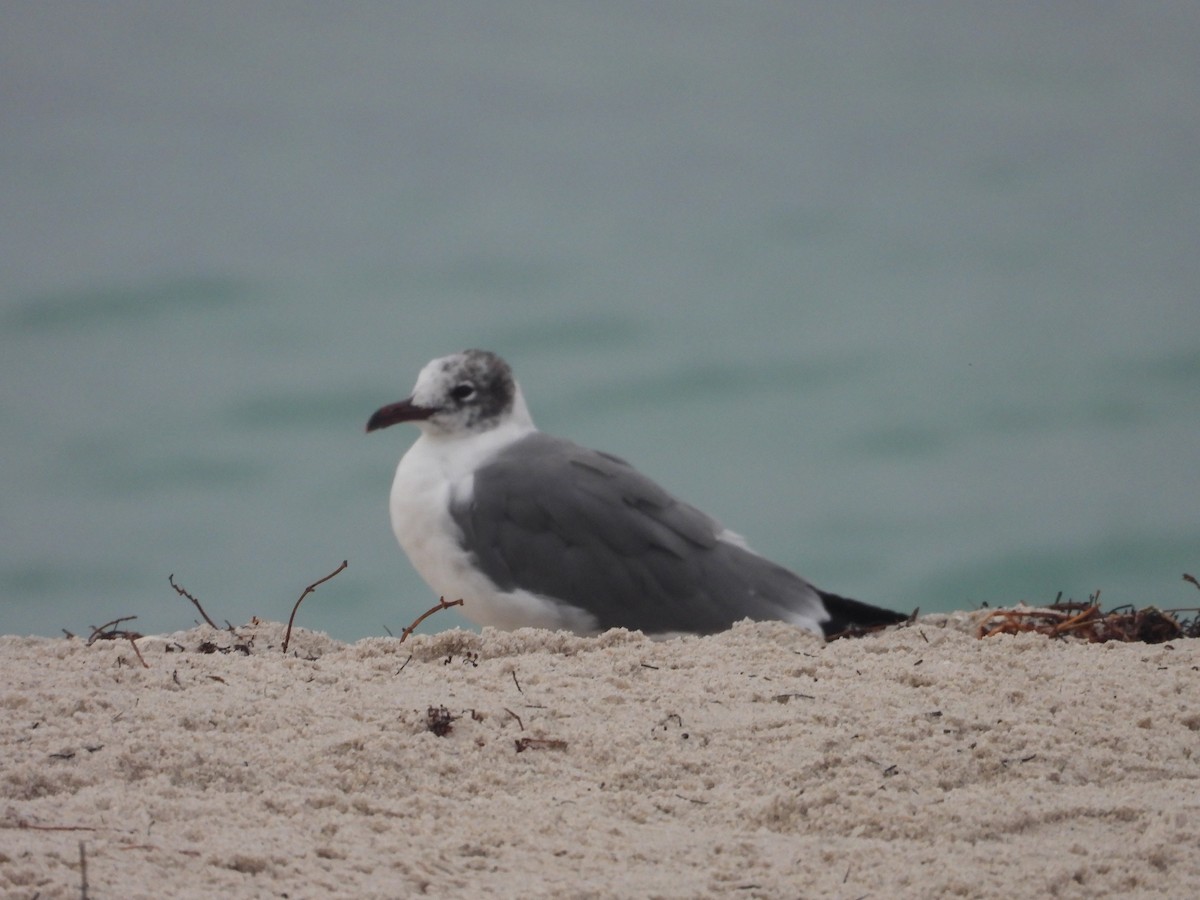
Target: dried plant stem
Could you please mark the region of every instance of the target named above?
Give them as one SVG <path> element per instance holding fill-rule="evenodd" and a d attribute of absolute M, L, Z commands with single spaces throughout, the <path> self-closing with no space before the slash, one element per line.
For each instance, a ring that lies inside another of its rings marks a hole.
<path fill-rule="evenodd" d="M 133 649 L 139 660 L 144 668 L 150 668 L 148 664 L 142 655 L 136 643 L 136 638 L 131 635 L 128 638 Z"/>
<path fill-rule="evenodd" d="M 462 606 L 464 602 L 463 598 L 453 601 L 447 601 L 442 596 L 439 603 L 419 616 L 411 625 L 406 628 L 399 639 L 400 644 L 427 618 L 436 612 L 456 606 Z"/>
<path fill-rule="evenodd" d="M 173 581 L 173 573 L 169 575 L 169 582 L 173 589 L 180 595 L 185 597 L 192 602 L 207 624 L 215 629 L 218 627 L 208 615 L 201 605 L 198 599 L 184 588 Z"/>
<path fill-rule="evenodd" d="M 128 616 L 115 619 L 108 622 L 101 626 L 92 628 L 92 632 L 86 644 L 90 645 L 99 639 L 114 639 L 118 637 L 126 637 L 136 632 L 120 631 L 116 630 L 115 626 L 123 622 L 135 620 L 138 616 Z"/>
<path fill-rule="evenodd" d="M 59 831 L 63 832 L 74 831 L 96 831 L 96 827 L 86 826 L 64 826 L 42 825 L 33 824 L 22 820 L 18 820 L 15 822 L 8 822 L 0 823 L 0 828 L 8 828 L 41 831 Z"/>
<path fill-rule="evenodd" d="M 294 606 L 290 616 L 282 646 L 282 651 L 286 653 L 289 645 L 291 633 L 295 617 L 301 602 L 320 585 L 328 581 L 345 569 L 348 565 L 348 561 L 344 560 L 333 572 L 306 587 Z"/>
<path fill-rule="evenodd" d="M 503 707 L 504 711 L 510 716 L 517 721 L 519 727 L 521 731 L 524 731 L 524 726 L 520 716 L 507 707 Z"/>

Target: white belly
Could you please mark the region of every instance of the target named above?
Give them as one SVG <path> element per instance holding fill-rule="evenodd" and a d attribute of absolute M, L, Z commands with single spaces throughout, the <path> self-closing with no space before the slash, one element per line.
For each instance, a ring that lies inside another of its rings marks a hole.
<path fill-rule="evenodd" d="M 553 599 L 522 590 L 502 591 L 473 565 L 470 553 L 460 545 L 461 533 L 449 512 L 451 501 L 470 499 L 475 465 L 514 438 L 498 434 L 495 441 L 481 443 L 477 434 L 472 441 L 441 441 L 421 436 L 399 463 L 390 496 L 390 519 L 397 540 L 420 575 L 436 593 L 448 600 L 463 599 L 462 614 L 475 623 L 508 630 L 521 627 L 564 629 L 587 635 L 597 631 L 594 618 L 583 611 L 565 605 Z"/>

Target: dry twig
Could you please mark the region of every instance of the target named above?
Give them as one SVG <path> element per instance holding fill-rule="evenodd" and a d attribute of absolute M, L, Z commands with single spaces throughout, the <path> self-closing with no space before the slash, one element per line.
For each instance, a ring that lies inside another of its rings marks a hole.
<path fill-rule="evenodd" d="M 127 638 L 132 636 L 141 637 L 140 633 L 124 630 L 119 630 L 115 628 L 119 623 L 135 620 L 137 616 L 118 617 L 98 627 L 92 626 L 92 632 L 87 641 L 88 646 L 98 640 L 111 640 L 121 638 Z"/>
<path fill-rule="evenodd" d="M 142 655 L 134 637 L 129 637 L 129 640 L 132 647 L 139 660 L 144 668 L 150 668 Z"/>
<path fill-rule="evenodd" d="M 64 832 L 73 831 L 96 831 L 96 827 L 86 826 L 64 826 L 42 825 L 33 824 L 21 819 L 19 819 L 14 822 L 6 822 L 0 823 L 0 828 L 18 829 L 42 831 L 60 831 Z"/>
<path fill-rule="evenodd" d="M 92 632 L 86 643 L 89 646 L 97 640 L 105 640 L 128 639 L 139 660 L 144 668 L 149 668 L 136 643 L 143 635 L 134 631 L 115 628 L 119 623 L 135 620 L 137 616 L 128 616 L 115 619 L 101 626 L 92 628 Z"/>
<path fill-rule="evenodd" d="M 169 582 L 172 588 L 180 595 L 185 597 L 192 602 L 207 624 L 215 629 L 218 627 L 208 615 L 201 605 L 198 599 L 184 588 L 173 581 L 173 573 L 169 575 Z"/>
<path fill-rule="evenodd" d="M 510 716 L 516 720 L 521 731 L 524 731 L 524 726 L 520 716 L 507 707 L 503 707 L 504 711 Z"/>
<path fill-rule="evenodd" d="M 347 561 L 343 560 L 341 564 L 332 572 L 324 577 L 306 587 L 294 606 L 291 614 L 289 620 L 282 645 L 282 651 L 286 653 L 289 645 L 294 619 L 300 604 L 307 595 L 315 591 L 317 587 L 331 579 L 349 566 Z"/>
<path fill-rule="evenodd" d="M 426 618 L 439 611 L 456 606 L 462 606 L 464 602 L 463 598 L 453 601 L 447 601 L 442 596 L 439 603 L 419 616 L 416 620 L 403 631 L 398 643 L 403 643 Z"/>

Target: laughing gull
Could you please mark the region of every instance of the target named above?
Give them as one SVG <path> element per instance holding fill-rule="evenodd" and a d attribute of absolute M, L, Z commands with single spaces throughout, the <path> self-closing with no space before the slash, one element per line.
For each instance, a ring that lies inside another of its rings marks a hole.
<path fill-rule="evenodd" d="M 696 508 L 677 499 L 623 460 L 538 431 L 509 365 L 491 351 L 469 350 L 430 361 L 420 372 L 411 398 L 378 409 L 367 422 L 368 433 L 405 421 L 419 426 L 421 435 L 399 462 L 390 496 L 391 521 L 397 540 L 425 581 L 444 598 L 463 598 L 462 613 L 478 624 L 507 629 L 535 627 L 592 634 L 617 627 L 653 634 L 718 632 L 742 619 L 786 621 L 827 637 L 852 629 L 898 623 L 907 616 L 819 590 L 792 572 L 751 551 L 745 541 Z"/>

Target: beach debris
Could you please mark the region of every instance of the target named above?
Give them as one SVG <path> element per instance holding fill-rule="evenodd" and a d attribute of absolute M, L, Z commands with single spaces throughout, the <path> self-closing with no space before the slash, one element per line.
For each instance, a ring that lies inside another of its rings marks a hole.
<path fill-rule="evenodd" d="M 462 606 L 464 602 L 463 598 L 453 601 L 446 601 L 444 597 L 441 597 L 438 604 L 423 613 L 414 620 L 402 633 L 398 643 L 403 643 L 426 618 L 439 611 L 456 606 Z"/>
<path fill-rule="evenodd" d="M 543 738 L 526 737 L 524 738 L 519 738 L 514 741 L 517 753 L 532 749 L 554 750 L 563 751 L 567 750 L 568 744 L 566 740 Z"/>
<path fill-rule="evenodd" d="M 81 900 L 89 900 L 89 889 L 87 867 L 86 846 L 84 840 L 78 841 L 79 853 L 80 881 L 80 894 Z"/>
<path fill-rule="evenodd" d="M 333 578 L 348 566 L 348 561 L 344 560 L 334 571 L 306 587 L 294 606 L 290 616 L 282 645 L 282 651 L 286 654 L 290 640 L 294 620 L 300 604 L 308 594 L 314 592 L 317 587 Z"/>
<path fill-rule="evenodd" d="M 1161 609 L 1151 606 L 1138 609 L 1128 604 L 1105 612 L 1100 608 L 1098 591 L 1085 602 L 1061 601 L 1061 591 L 1055 602 L 1045 607 L 1019 607 L 990 611 L 978 626 L 978 638 L 984 638 L 1004 634 L 1036 633 L 1055 638 L 1072 637 L 1095 643 L 1115 641 L 1126 642 L 1163 643 L 1181 638 L 1200 637 L 1200 608 Z M 1181 613 L 1196 613 L 1191 619 L 1177 617 Z"/>
<path fill-rule="evenodd" d="M 294 605 L 290 615 L 282 645 L 282 652 L 287 652 L 296 615 L 301 602 L 320 585 L 328 581 L 348 567 L 348 561 L 344 560 L 335 570 L 306 587 Z M 173 573 L 168 576 L 168 582 L 177 594 L 186 598 L 194 605 L 206 624 L 215 629 L 222 630 L 207 613 L 197 597 L 175 581 Z M 232 648 L 220 647 L 209 640 L 200 645 L 198 652 L 205 653 L 221 652 L 226 653 L 233 649 L 249 655 L 250 651 L 250 642 L 235 644 Z M 235 627 L 226 618 L 224 630 L 240 638 Z M 252 625 L 259 622 L 258 617 L 252 617 Z M 180 652 L 185 648 L 178 646 Z"/>
<path fill-rule="evenodd" d="M 101 626 L 92 628 L 92 632 L 86 643 L 89 646 L 98 640 L 108 640 L 127 639 L 144 668 L 149 668 L 138 647 L 136 641 L 144 636 L 140 633 L 124 629 L 118 629 L 116 626 L 122 623 L 134 620 L 137 616 L 127 616 L 115 619 Z"/>
<path fill-rule="evenodd" d="M 521 717 L 510 709 L 506 707 L 502 707 L 507 714 L 511 717 L 516 720 L 521 731 L 524 731 L 524 726 Z"/>
<path fill-rule="evenodd" d="M 197 645 L 196 652 L 203 654 L 210 654 L 217 653 L 228 654 L 235 651 L 247 656 L 251 654 L 252 645 L 254 640 L 253 636 L 243 639 L 243 643 L 236 643 L 229 646 L 221 646 L 212 641 L 203 641 Z M 242 638 L 242 636 L 232 632 L 236 638 Z"/>
<path fill-rule="evenodd" d="M 171 573 L 168 579 L 171 586 L 178 594 L 185 597 L 192 602 L 207 624 L 214 628 L 219 628 L 208 615 L 197 598 L 180 585 L 175 583 L 173 573 Z"/>
<path fill-rule="evenodd" d="M 116 626 L 122 623 L 135 620 L 137 616 L 133 615 L 114 619 L 100 626 L 93 626 L 91 633 L 86 643 L 90 645 L 98 640 L 133 639 L 142 638 L 142 634 L 130 630 L 118 629 Z"/>
<path fill-rule="evenodd" d="M 454 729 L 452 724 L 457 718 L 444 706 L 430 706 L 427 710 L 426 718 L 427 730 L 439 737 L 444 737 Z"/>

